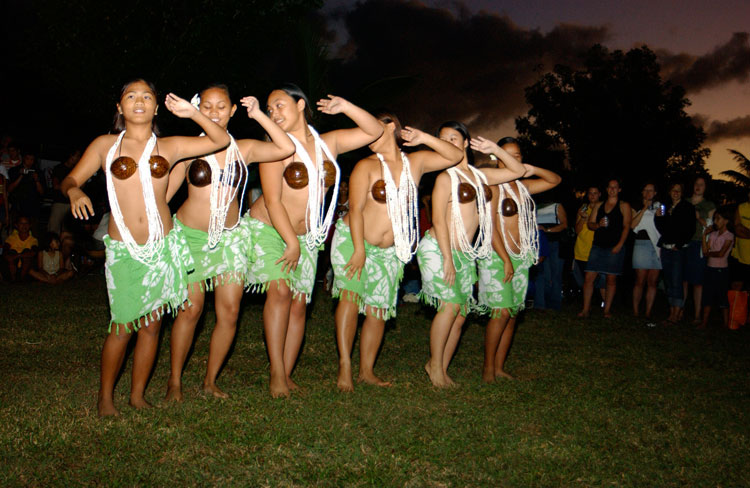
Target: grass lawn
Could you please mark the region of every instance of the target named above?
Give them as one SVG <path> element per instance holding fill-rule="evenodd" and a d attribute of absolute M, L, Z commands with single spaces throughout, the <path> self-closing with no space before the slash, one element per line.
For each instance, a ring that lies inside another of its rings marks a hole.
<path fill-rule="evenodd" d="M 358 385 L 352 395 L 336 391 L 337 358 L 333 326 L 333 301 L 318 291 L 310 309 L 306 340 L 294 378 L 305 389 L 286 400 L 272 400 L 266 391 L 269 373 L 262 335 L 260 298 L 246 297 L 235 346 L 218 384 L 233 396 L 228 401 L 204 397 L 197 392 L 204 374 L 214 314 L 210 306 L 184 374 L 185 403 L 162 404 L 169 370 L 168 324 L 146 397 L 158 407 L 142 412 L 128 408 L 130 356 L 115 394 L 122 417 L 99 420 L 95 408 L 100 356 L 108 314 L 103 278 L 91 275 L 60 287 L 0 284 L 0 486 L 372 486 L 750 486 L 750 389 L 748 380 L 750 331 L 696 331 L 688 326 L 649 329 L 618 310 L 622 316 L 608 322 L 596 315 L 585 323 L 575 318 L 573 303 L 560 314 L 530 312 L 522 319 L 507 367 L 519 380 L 486 385 L 480 381 L 484 320 L 470 319 L 450 371 L 460 388 L 442 391 L 432 388 L 422 367 L 428 358 L 428 328 L 433 313 L 419 305 L 402 305 L 396 322 L 389 325 L 376 372 L 395 383 L 390 389 Z"/>

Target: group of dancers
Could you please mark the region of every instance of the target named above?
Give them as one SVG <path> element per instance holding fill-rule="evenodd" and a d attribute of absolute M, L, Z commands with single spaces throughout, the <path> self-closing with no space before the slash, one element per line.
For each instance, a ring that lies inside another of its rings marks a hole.
<path fill-rule="evenodd" d="M 204 132 L 198 137 L 159 137 L 154 119 L 159 109 L 154 85 L 140 78 L 124 85 L 116 106 L 115 131 L 94 140 L 61 186 L 76 218 L 89 219 L 94 207 L 80 188 L 99 168 L 105 172 L 111 213 L 107 235 L 105 273 L 112 319 L 102 351 L 98 414 L 115 416 L 114 388 L 132 333 L 136 334 L 129 405 L 136 408 L 146 407 L 145 388 L 154 363 L 162 317 L 168 312 L 175 316 L 170 339 L 171 368 L 166 399 L 179 401 L 183 399 L 181 376 L 208 290 L 215 293 L 216 325 L 212 333 L 203 391 L 217 397 L 227 397 L 215 382 L 233 341 L 243 291 L 264 292 L 263 324 L 270 365 L 270 392 L 273 397 L 286 396 L 298 387 L 291 377 L 304 336 L 306 313 L 315 282 L 317 257 L 333 222 L 341 174 L 336 156 L 368 145 L 373 154 L 356 163 L 349 180 L 349 213 L 336 222 L 330 250 L 334 274 L 333 293 L 338 299 L 335 322 L 339 356 L 338 389 L 353 391 L 352 352 L 360 314 L 365 316 L 360 336 L 359 381 L 382 386 L 391 384 L 374 375 L 374 364 L 383 339 L 385 322 L 396 315 L 397 294 L 404 267 L 416 253 L 422 277 L 422 299 L 437 309 L 430 331 L 430 357 L 424 368 L 437 388 L 454 385 L 446 370 L 458 344 L 466 315 L 475 309 L 490 315 L 485 335 L 484 381 L 507 375 L 504 367 L 518 311 L 522 309 L 528 283 L 528 268 L 538 260 L 538 235 L 532 194 L 549 190 L 561 182 L 558 174 L 523 163 L 519 143 L 509 138 L 496 144 L 482 137 L 471 138 L 464 123 L 445 122 L 435 136 L 401 124 L 393 113 L 371 114 L 341 97 L 329 96 L 316 103 L 320 113 L 347 115 L 357 127 L 318 134 L 310 123 L 312 108 L 305 94 L 295 85 L 285 84 L 270 92 L 265 113 L 255 97 L 244 97 L 239 102 L 268 135 L 267 141 L 233 138 L 226 129 L 237 109 L 226 85 L 210 85 L 189 101 L 169 93 L 164 106 L 176 116 L 193 120 Z M 432 228 L 419 240 L 417 187 L 426 172 L 438 172 L 432 196 Z M 258 162 L 262 193 L 245 215 L 240 215 L 249 162 Z M 173 217 L 167 203 L 186 180 L 188 197 Z M 472 150 L 491 155 L 498 167 L 474 168 Z M 473 299 L 473 287 L 479 281 L 478 301 Z M 333 186 L 333 195 L 326 207 L 326 193 Z M 426 148 L 405 153 L 404 146 Z"/>

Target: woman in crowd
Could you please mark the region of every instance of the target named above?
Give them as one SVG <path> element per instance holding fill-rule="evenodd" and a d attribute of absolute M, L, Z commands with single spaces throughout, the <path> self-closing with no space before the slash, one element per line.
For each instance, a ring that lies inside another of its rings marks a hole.
<path fill-rule="evenodd" d="M 592 185 L 587 188 L 586 195 L 587 202 L 582 204 L 577 211 L 575 224 L 576 240 L 574 246 L 573 274 L 577 284 L 582 290 L 584 283 L 584 276 L 585 270 L 593 242 L 594 232 L 588 227 L 587 223 L 590 215 L 596 204 L 600 201 L 601 193 L 597 186 Z M 595 281 L 594 288 L 599 290 L 603 302 L 605 299 L 605 281 L 603 275 L 599 275 Z"/>
<path fill-rule="evenodd" d="M 440 128 L 438 134 L 441 140 L 448 141 L 463 151 L 463 158 L 458 164 L 437 175 L 432 195 L 433 226 L 420 242 L 417 254 L 422 280 L 422 299 L 437 309 L 430 331 L 430 358 L 425 367 L 433 385 L 437 387 L 451 386 L 455 384 L 446 372 L 461 335 L 461 328 L 474 303 L 473 292 L 474 285 L 477 280 L 476 263 L 477 258 L 487 258 L 491 252 L 492 238 L 491 185 L 501 184 L 523 176 L 525 169 L 522 164 L 493 142 L 483 138 L 471 139 L 465 125 L 459 122 L 446 122 Z M 504 164 L 505 168 L 484 168 L 480 170 L 473 167 L 473 156 L 469 148 L 469 141 L 472 149 L 497 156 Z"/>
<path fill-rule="evenodd" d="M 333 295 L 339 299 L 335 317 L 339 359 L 338 388 L 342 391 L 353 391 L 351 355 L 360 313 L 365 315 L 360 340 L 360 362 L 358 381 L 385 387 L 391 384 L 374 375 L 374 364 L 383 339 L 385 321 L 395 316 L 397 294 L 405 263 L 409 263 L 416 249 L 419 217 L 417 188 L 423 173 L 442 170 L 461 161 L 464 152 L 451 143 L 409 127 L 403 129 L 397 117 L 388 111 L 377 115 L 384 134 L 369 146 L 374 154 L 358 162 L 350 176 L 350 210 L 348 215 L 338 222 L 332 245 L 331 260 L 334 270 Z M 412 146 L 426 145 L 430 150 L 415 151 L 407 156 L 401 149 L 401 145 Z"/>
<path fill-rule="evenodd" d="M 650 323 L 651 313 L 656 295 L 658 278 L 662 267 L 658 245 L 660 236 L 654 221 L 657 209 L 661 206 L 659 202 L 655 200 L 656 188 L 654 184 L 649 182 L 644 185 L 641 192 L 642 198 L 638 210 L 632 209 L 631 227 L 635 235 L 635 240 L 632 259 L 632 266 L 636 273 L 632 301 L 634 317 L 639 317 L 640 302 L 642 302 L 644 283 L 647 287 L 645 309 L 645 318 Z"/>
<path fill-rule="evenodd" d="M 103 346 L 101 368 L 101 383 L 98 398 L 98 412 L 100 416 L 117 414 L 113 398 L 114 388 L 133 330 L 137 330 L 138 337 L 134 353 L 130 399 L 130 405 L 138 409 L 149 406 L 144 397 L 145 387 L 152 368 L 157 348 L 162 314 L 183 306 L 187 297 L 188 272 L 192 267 L 189 250 L 183 236 L 172 229 L 172 220 L 166 200 L 168 180 L 167 175 L 173 162 L 214 152 L 230 143 L 228 134 L 188 102 L 170 93 L 166 98 L 166 108 L 179 117 L 193 119 L 205 132 L 207 137 L 176 137 L 157 138 L 154 121 L 158 108 L 156 91 L 153 85 L 140 78 L 123 86 L 117 106 L 115 128 L 120 134 L 100 136 L 91 143 L 78 163 L 62 182 L 61 190 L 70 200 L 73 216 L 88 220 L 93 214 L 92 202 L 80 187 L 101 168 L 105 172 L 112 215 L 105 240 L 106 248 L 106 278 L 111 314 L 109 332 Z"/>
<path fill-rule="evenodd" d="M 255 260 L 251 265 L 248 280 L 256 290 L 267 291 L 263 313 L 264 328 L 271 369 L 270 390 L 272 397 L 289 396 L 289 390 L 298 388 L 291 377 L 304 336 L 306 305 L 310 300 L 315 279 L 318 249 L 325 239 L 335 211 L 340 173 L 335 161 L 338 155 L 364 146 L 377 139 L 383 132 L 381 124 L 369 113 L 340 97 L 331 96 L 318 102 L 318 109 L 327 114 L 344 114 L 357 124 L 356 128 L 331 131 L 320 136 L 309 123 L 312 112 L 306 96 L 296 85 L 287 84 L 271 92 L 267 104 L 269 117 L 291 137 L 296 149 L 295 153 L 278 164 L 264 163 L 259 166 L 263 194 L 250 208 L 250 223 L 254 246 L 252 251 Z M 328 209 L 324 208 L 326 189 L 332 185 L 334 189 Z"/>
<path fill-rule="evenodd" d="M 241 219 L 240 210 L 247 180 L 246 165 L 252 162 L 278 161 L 291 155 L 295 149 L 290 137 L 261 110 L 256 97 L 245 97 L 241 101 L 249 117 L 257 121 L 271 137 L 269 142 L 251 139 L 231 140 L 228 148 L 191 161 L 180 162 L 171 172 L 168 201 L 187 177 L 188 197 L 176 213 L 174 226 L 185 235 L 195 264 L 195 272 L 191 275 L 188 299 L 192 306 L 179 311 L 171 330 L 171 370 L 166 399 L 179 401 L 183 398 L 181 380 L 185 360 L 192 343 L 196 325 L 202 314 L 206 290 L 214 290 L 215 296 L 216 324 L 211 337 L 206 373 L 202 387 L 205 393 L 222 398 L 229 396 L 217 387 L 216 378 L 234 339 L 238 314 L 245 284 L 251 238 L 247 219 Z M 225 130 L 237 107 L 231 100 L 228 87 L 215 83 L 203 90 L 195 101 L 202 113 Z"/>
<path fill-rule="evenodd" d="M 553 172 L 524 163 L 525 171 L 523 179 L 493 187 L 493 223 L 492 252 L 489 258 L 478 260 L 479 288 L 479 309 L 491 315 L 485 333 L 483 376 L 484 382 L 493 382 L 498 377 L 513 378 L 505 371 L 504 366 L 512 341 L 518 312 L 522 310 L 528 286 L 529 268 L 536 262 L 539 250 L 538 232 L 534 203 L 531 196 L 554 188 L 561 182 L 561 178 Z M 498 145 L 517 161 L 522 162 L 521 147 L 514 138 L 507 137 L 499 141 Z"/>
<path fill-rule="evenodd" d="M 599 273 L 606 275 L 606 287 L 604 313 L 605 318 L 611 317 L 611 308 L 615 294 L 617 277 L 622 273 L 625 252 L 624 246 L 630 227 L 632 215 L 630 205 L 620 200 L 621 185 L 617 179 L 610 179 L 607 186 L 607 201 L 596 204 L 587 223 L 588 227 L 595 232 L 591 251 L 585 272 L 583 309 L 577 316 L 582 317 L 589 317 L 595 279 Z"/>
<path fill-rule="evenodd" d="M 704 276 L 708 260 L 702 251 L 702 243 L 705 229 L 711 226 L 714 213 L 717 205 L 705 198 L 707 182 L 705 177 L 700 176 L 695 179 L 693 186 L 693 191 L 690 201 L 695 210 L 695 230 L 685 250 L 685 266 L 683 274 L 683 295 L 687 300 L 689 284 L 693 286 L 694 315 L 693 324 L 700 324 L 702 320 L 702 293 Z"/>
<path fill-rule="evenodd" d="M 682 318 L 684 304 L 683 273 L 686 256 L 686 247 L 695 231 L 695 211 L 693 206 L 689 201 L 682 199 L 683 187 L 682 183 L 673 183 L 669 188 L 669 195 L 671 199 L 671 204 L 659 209 L 656 214 L 655 222 L 657 229 L 661 235 L 659 243 L 661 250 L 661 259 L 670 311 L 669 317 L 665 321 L 665 325 L 673 325 Z"/>
<path fill-rule="evenodd" d="M 545 260 L 540 261 L 536 269 L 534 299 L 534 309 L 560 310 L 562 303 L 562 286 L 564 259 L 561 255 L 560 240 L 568 225 L 567 214 L 562 204 L 552 201 L 542 207 L 537 207 L 537 221 L 540 229 L 544 234 L 548 244 L 548 254 Z"/>

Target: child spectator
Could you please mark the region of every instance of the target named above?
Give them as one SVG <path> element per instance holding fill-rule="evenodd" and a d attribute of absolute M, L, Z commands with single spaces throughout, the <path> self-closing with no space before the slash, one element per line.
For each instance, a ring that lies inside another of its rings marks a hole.
<path fill-rule="evenodd" d="M 704 231 L 702 243 L 703 254 L 707 257 L 707 267 L 705 271 L 702 299 L 703 311 L 702 321 L 698 328 L 706 328 L 712 305 L 717 303 L 722 312 L 724 326 L 728 327 L 728 319 L 729 305 L 728 300 L 729 280 L 728 257 L 734 241 L 734 234 L 726 228 L 731 215 L 724 206 L 714 213 L 714 224 L 715 230 L 710 227 Z"/>
<path fill-rule="evenodd" d="M 73 271 L 64 268 L 64 258 L 60 248 L 60 239 L 58 235 L 54 233 L 48 233 L 45 238 L 45 245 L 43 250 L 38 253 L 37 265 L 37 269 L 30 270 L 29 273 L 32 277 L 40 281 L 51 284 L 56 284 L 64 282 L 73 276 Z"/>
<path fill-rule="evenodd" d="M 3 261 L 7 269 L 8 276 L 11 281 L 17 281 L 24 280 L 27 276 L 36 257 L 38 248 L 38 240 L 32 235 L 30 230 L 31 226 L 30 221 L 26 216 L 20 216 L 16 224 L 16 228 L 7 239 L 3 247 Z"/>
<path fill-rule="evenodd" d="M 42 197 L 44 193 L 44 189 L 41 182 L 42 180 L 36 166 L 36 159 L 34 153 L 29 153 L 24 155 L 22 164 L 14 167 L 9 170 L 9 179 L 8 189 L 14 214 L 23 215 L 29 218 L 36 223 L 40 213 Z"/>

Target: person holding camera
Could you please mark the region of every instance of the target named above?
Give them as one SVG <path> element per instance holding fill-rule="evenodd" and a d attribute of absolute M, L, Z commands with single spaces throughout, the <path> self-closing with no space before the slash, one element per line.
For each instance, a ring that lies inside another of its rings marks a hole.
<path fill-rule="evenodd" d="M 23 155 L 22 164 L 10 169 L 9 176 L 8 192 L 10 197 L 10 201 L 14 214 L 27 216 L 32 222 L 32 227 L 38 219 L 41 207 L 41 200 L 44 193 L 44 188 L 41 182 L 41 176 L 36 167 L 36 159 L 33 153 Z"/>

